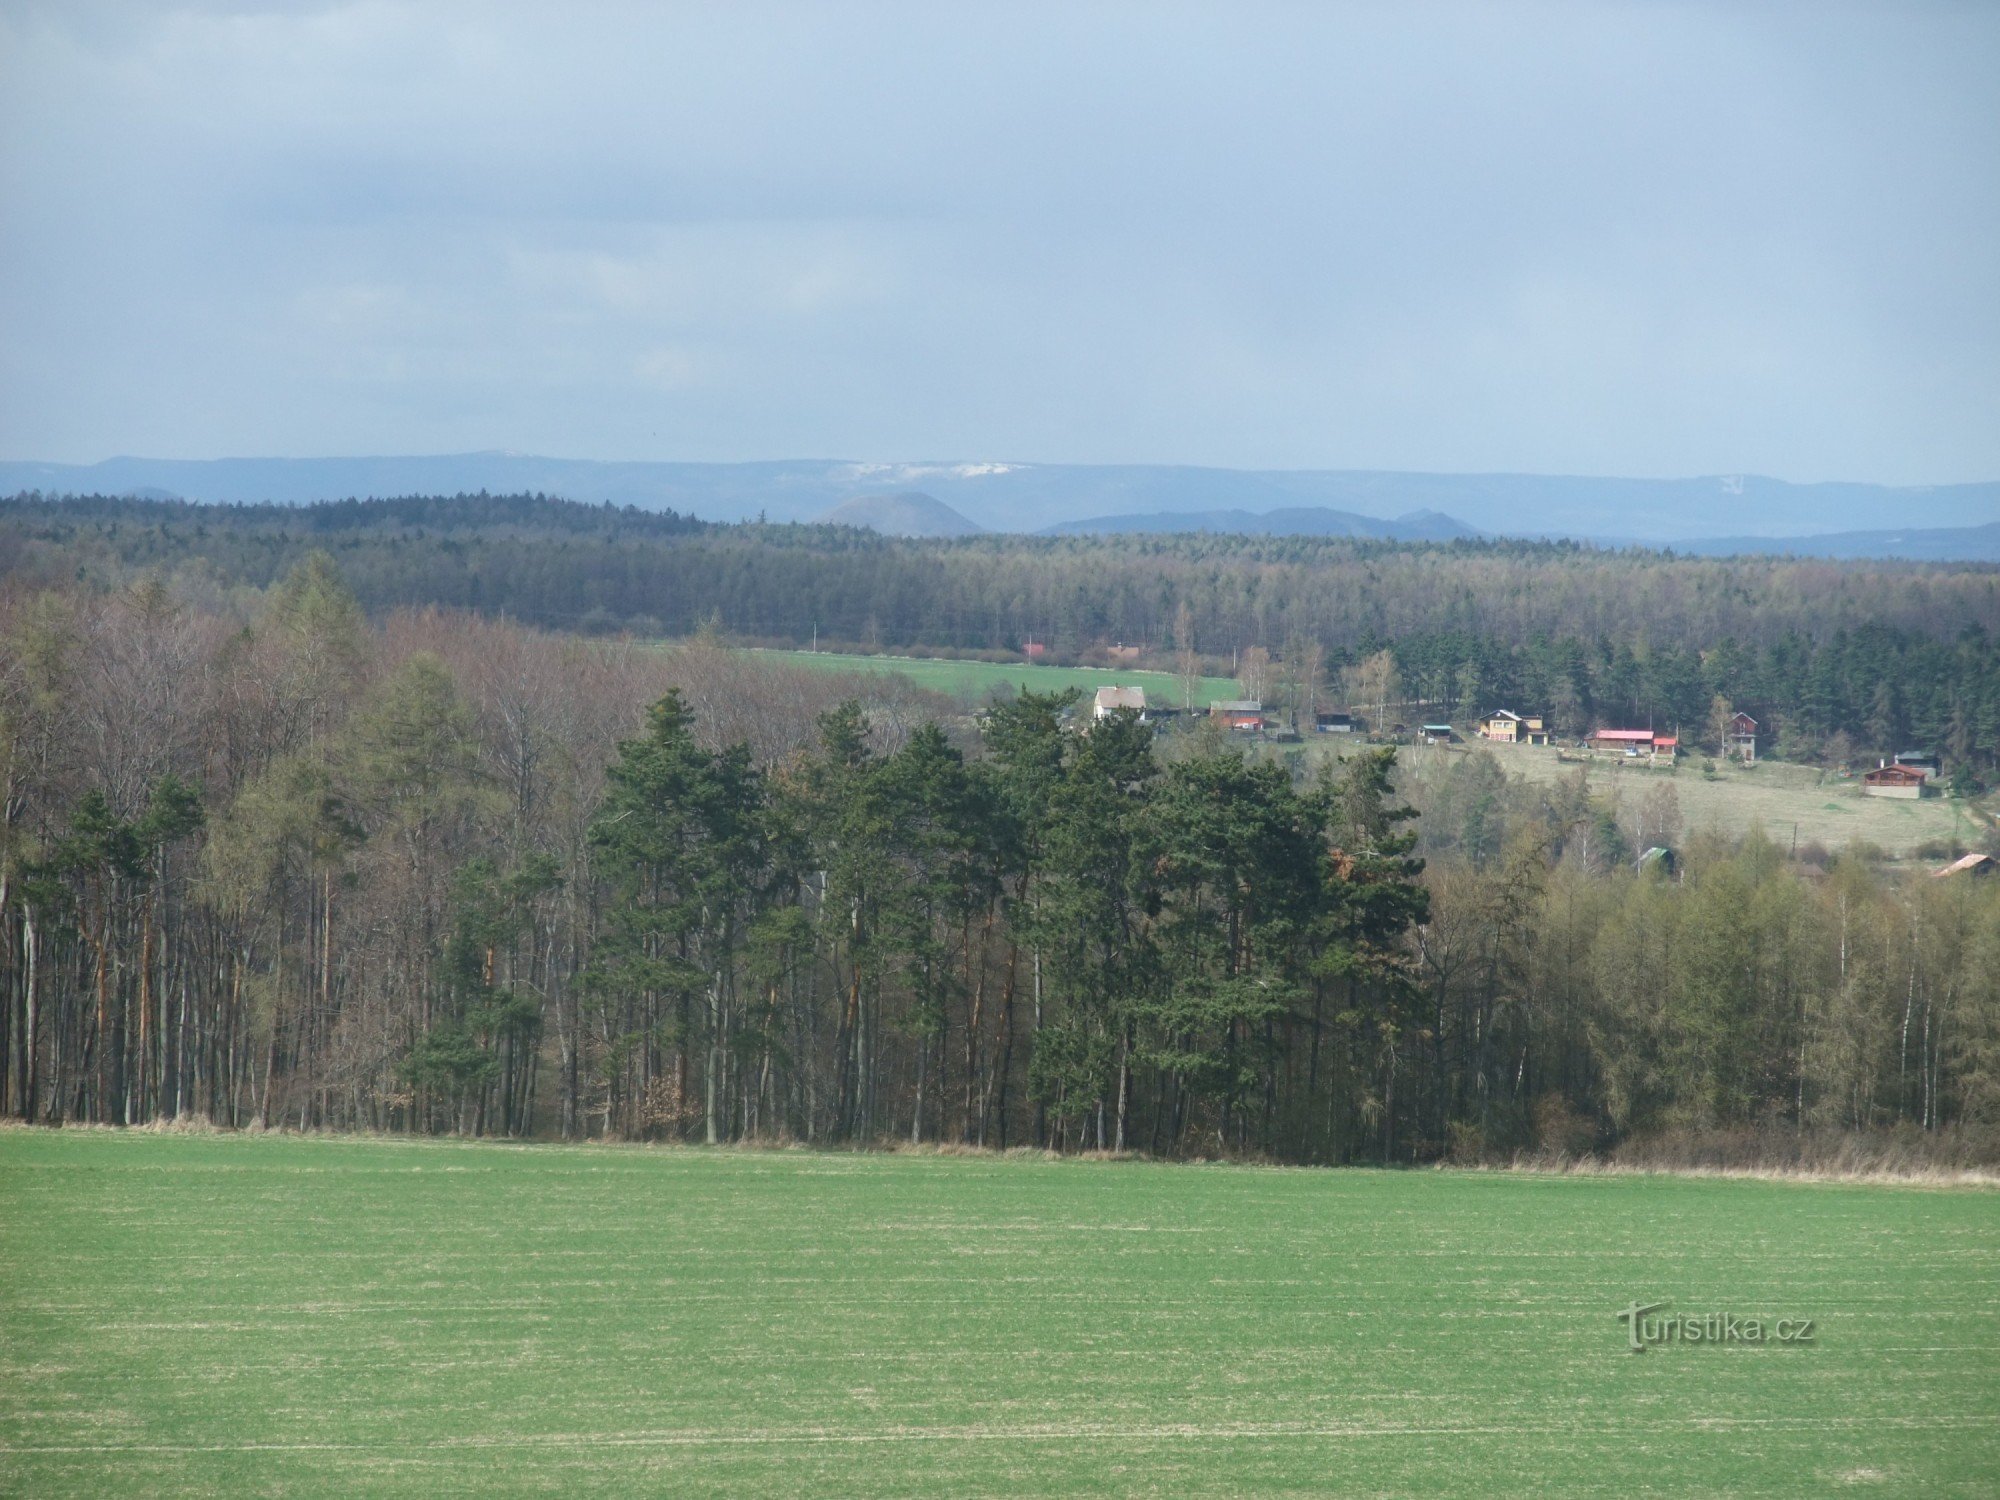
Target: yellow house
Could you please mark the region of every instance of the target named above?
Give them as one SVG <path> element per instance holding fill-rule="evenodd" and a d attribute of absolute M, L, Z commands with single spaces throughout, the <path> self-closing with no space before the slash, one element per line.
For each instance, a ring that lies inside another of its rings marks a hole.
<path fill-rule="evenodd" d="M 1482 720 L 1478 726 L 1480 735 L 1492 741 L 1544 745 L 1551 741 L 1541 716 L 1524 716 L 1503 709 Z"/>

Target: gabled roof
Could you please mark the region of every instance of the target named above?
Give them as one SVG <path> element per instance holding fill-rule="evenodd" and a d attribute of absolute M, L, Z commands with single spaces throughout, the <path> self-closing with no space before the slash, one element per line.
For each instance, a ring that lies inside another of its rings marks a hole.
<path fill-rule="evenodd" d="M 1928 773 L 1921 767 L 1893 764 L 1868 770 L 1864 774 L 1863 781 L 1903 781 L 1914 780 L 1919 782 L 1928 781 Z"/>
<path fill-rule="evenodd" d="M 1498 709 L 1487 716 L 1489 720 L 1505 719 L 1520 723 L 1523 716 L 1506 709 Z"/>
<path fill-rule="evenodd" d="M 1261 713 L 1262 705 L 1260 700 L 1215 700 L 1209 706 L 1212 713 Z"/>
<path fill-rule="evenodd" d="M 1128 709 L 1144 712 L 1146 705 L 1144 689 L 1140 687 L 1123 687 L 1114 685 L 1097 688 L 1095 695 L 1095 709 L 1100 714 L 1106 714 L 1121 709 Z"/>
<path fill-rule="evenodd" d="M 1983 853 L 1972 853 L 1964 856 L 1950 865 L 1933 873 L 1933 878 L 1942 878 L 1962 873 L 1985 873 L 1990 871 L 1995 864 L 1993 857 Z"/>

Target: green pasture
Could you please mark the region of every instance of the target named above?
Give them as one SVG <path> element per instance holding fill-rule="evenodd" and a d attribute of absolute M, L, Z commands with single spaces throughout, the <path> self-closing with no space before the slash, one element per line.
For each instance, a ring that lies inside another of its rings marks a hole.
<path fill-rule="evenodd" d="M 2000 1191 L 1657 1177 L 1551 1177 L 944 1157 L 18 1130 L 0 1131 L 0 1493 L 27 1495 L 580 1493 L 721 1495 L 1762 1494 L 2000 1492 Z M 1637 1300 L 1684 1313 L 1815 1320 L 1810 1344 L 1675 1344 L 1633 1354 L 1615 1311 Z"/>
<path fill-rule="evenodd" d="M 758 658 L 824 670 L 859 672 L 893 672 L 905 675 L 923 687 L 946 694 L 983 700 L 997 687 L 1004 685 L 1044 693 L 1075 687 L 1089 694 L 1106 685 L 1141 686 L 1151 701 L 1178 707 L 1181 701 L 1181 679 L 1169 672 L 1053 666 L 1035 663 L 1006 663 L 762 649 L 752 652 Z M 1230 679 L 1205 677 L 1195 680 L 1194 706 L 1240 696 L 1238 684 Z"/>

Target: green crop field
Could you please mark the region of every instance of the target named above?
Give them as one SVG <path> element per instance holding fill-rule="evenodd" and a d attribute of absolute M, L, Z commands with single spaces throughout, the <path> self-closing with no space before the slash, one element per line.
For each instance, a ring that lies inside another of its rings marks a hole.
<path fill-rule="evenodd" d="M 1986 1188 L 1160 1165 L 1078 1161 L 12 1130 L 0 1133 L 0 1489 L 25 1495 L 546 1492 L 819 1495 L 1819 1493 L 1851 1486 L 1894 1495 L 2000 1493 L 2000 1193 Z M 1810 1343 L 1674 1343 L 1633 1354 L 1616 1310 L 1637 1300 L 1684 1314 L 1815 1320 Z"/>
<path fill-rule="evenodd" d="M 934 691 L 983 700 L 994 688 L 1004 685 L 1044 693 L 1073 687 L 1089 693 L 1105 685 L 1142 686 L 1152 701 L 1178 706 L 1181 698 L 1180 678 L 1168 672 L 1054 666 L 1031 663 L 1008 663 L 776 650 L 755 650 L 756 657 L 829 671 L 897 672 Z M 1239 696 L 1239 685 L 1231 679 L 1204 677 L 1196 680 L 1193 700 L 1196 706 Z"/>

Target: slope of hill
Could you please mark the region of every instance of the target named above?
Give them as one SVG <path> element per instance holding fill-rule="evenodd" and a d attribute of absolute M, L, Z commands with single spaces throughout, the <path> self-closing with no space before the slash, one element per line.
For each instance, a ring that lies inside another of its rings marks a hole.
<path fill-rule="evenodd" d="M 1978 526 L 1844 532 L 1778 539 L 1741 536 L 1705 539 L 1675 544 L 1675 550 L 1702 556 L 1759 555 L 1769 554 L 1838 559 L 1894 558 L 1916 561 L 2000 561 L 2000 521 Z"/>
<path fill-rule="evenodd" d="M 978 534 L 984 529 L 921 490 L 890 493 L 859 496 L 841 503 L 819 518 L 824 523 L 870 529 L 887 535 L 922 538 L 967 536 Z"/>
<path fill-rule="evenodd" d="M 1105 516 L 1062 523 L 1043 529 L 1042 535 L 1089 535 L 1127 533 L 1211 533 L 1245 535 L 1352 537 L 1413 541 L 1475 537 L 1480 533 L 1437 511 L 1417 511 L 1389 520 L 1321 507 L 1293 507 L 1258 513 L 1242 510 L 1217 510 Z"/>

